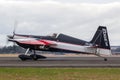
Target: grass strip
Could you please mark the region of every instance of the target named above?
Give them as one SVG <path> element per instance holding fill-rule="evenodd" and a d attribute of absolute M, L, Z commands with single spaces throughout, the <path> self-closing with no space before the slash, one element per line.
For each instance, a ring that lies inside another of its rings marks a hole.
<path fill-rule="evenodd" d="M 120 80 L 120 68 L 0 68 L 0 80 Z"/>

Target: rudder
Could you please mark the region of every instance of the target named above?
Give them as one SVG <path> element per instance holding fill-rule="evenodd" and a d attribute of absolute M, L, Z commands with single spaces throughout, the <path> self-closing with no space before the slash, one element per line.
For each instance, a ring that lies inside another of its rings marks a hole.
<path fill-rule="evenodd" d="M 91 43 L 95 46 L 98 46 L 98 48 L 109 49 L 110 49 L 110 45 L 108 35 L 107 28 L 103 26 L 99 26 L 93 38 L 90 42 Z"/>

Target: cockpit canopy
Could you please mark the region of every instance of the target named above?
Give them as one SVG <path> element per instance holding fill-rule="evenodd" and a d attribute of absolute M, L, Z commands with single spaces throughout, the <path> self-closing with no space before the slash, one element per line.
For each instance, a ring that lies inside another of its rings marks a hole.
<path fill-rule="evenodd" d="M 60 35 L 58 33 L 55 33 L 48 35 L 53 38 L 56 38 Z"/>

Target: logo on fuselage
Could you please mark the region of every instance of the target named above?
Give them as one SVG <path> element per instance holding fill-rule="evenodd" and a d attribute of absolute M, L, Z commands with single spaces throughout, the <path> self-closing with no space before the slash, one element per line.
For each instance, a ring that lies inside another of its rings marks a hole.
<path fill-rule="evenodd" d="M 104 41 L 106 46 L 108 46 L 108 42 L 107 35 L 107 30 L 106 29 L 102 29 L 103 33 L 103 35 Z"/>

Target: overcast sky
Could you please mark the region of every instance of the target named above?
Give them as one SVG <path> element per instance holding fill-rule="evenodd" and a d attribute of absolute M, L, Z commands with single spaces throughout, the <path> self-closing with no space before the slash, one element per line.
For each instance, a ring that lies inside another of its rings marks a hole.
<path fill-rule="evenodd" d="M 76 37 L 84 40 L 89 41 L 91 40 L 95 32 L 99 25 L 104 26 L 106 26 L 108 29 L 110 41 L 111 45 L 120 45 L 120 0 L 0 0 L 0 46 L 2 45 L 6 45 L 6 35 L 8 35 L 12 34 L 12 33 L 14 26 L 15 21 L 17 21 L 17 26 L 16 33 L 27 34 L 41 35 L 45 35 L 53 33 L 62 33 Z"/>

